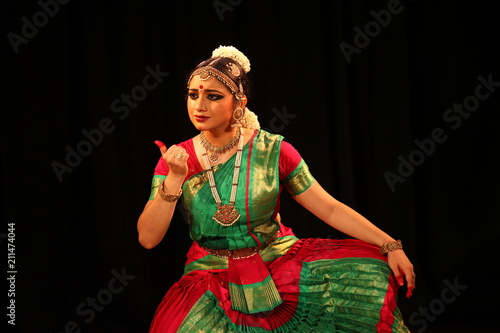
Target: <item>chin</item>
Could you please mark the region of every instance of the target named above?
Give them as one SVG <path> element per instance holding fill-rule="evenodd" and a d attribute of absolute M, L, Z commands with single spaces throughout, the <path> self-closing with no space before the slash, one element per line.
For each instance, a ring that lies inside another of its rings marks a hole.
<path fill-rule="evenodd" d="M 208 127 L 204 124 L 202 124 L 194 120 L 191 120 L 191 121 L 193 125 L 197 130 L 202 131 L 206 130 L 206 127 Z"/>
<path fill-rule="evenodd" d="M 205 131 L 209 129 L 208 127 L 202 124 L 195 123 L 193 124 L 196 129 L 196 130 L 201 131 Z"/>

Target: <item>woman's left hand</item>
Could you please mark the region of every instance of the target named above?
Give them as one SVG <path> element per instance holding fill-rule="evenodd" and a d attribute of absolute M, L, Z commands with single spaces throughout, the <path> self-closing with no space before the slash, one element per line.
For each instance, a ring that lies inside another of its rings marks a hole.
<path fill-rule="evenodd" d="M 412 296 L 413 291 L 416 287 L 415 281 L 416 277 L 412 264 L 406 255 L 403 250 L 396 250 L 388 252 L 388 263 L 390 267 L 394 273 L 397 281 L 400 286 L 404 286 L 404 281 L 406 278 L 407 288 L 406 297 L 409 298 Z"/>

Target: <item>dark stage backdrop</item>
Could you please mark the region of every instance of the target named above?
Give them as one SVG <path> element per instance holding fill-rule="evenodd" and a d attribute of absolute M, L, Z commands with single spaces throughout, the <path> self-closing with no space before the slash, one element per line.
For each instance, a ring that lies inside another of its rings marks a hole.
<path fill-rule="evenodd" d="M 189 239 L 185 216 L 179 208 L 164 242 L 152 250 L 142 249 L 137 240 L 136 222 L 149 195 L 150 182 L 159 154 L 154 139 L 171 145 L 197 135 L 187 117 L 184 98 L 186 73 L 220 45 L 235 45 L 251 59 L 253 87 L 248 106 L 258 114 L 262 127 L 285 136 L 301 153 L 318 181 L 334 196 L 354 208 L 390 234 L 403 240 L 407 253 L 417 268 L 418 287 L 409 301 L 401 291 L 399 305 L 412 332 L 429 332 L 443 325 L 474 327 L 470 332 L 484 332 L 487 326 L 498 326 L 498 258 L 500 183 L 498 178 L 500 73 L 499 68 L 499 7 L 496 1 L 278 1 L 225 0 L 203 1 L 123 1 L 44 0 L 38 1 L 2 1 L 1 126 L 1 241 L 3 273 L 2 323 L 18 332 L 146 332 L 156 307 L 169 287 L 181 276 Z M 301 237 L 346 237 L 323 224 L 284 194 L 282 200 L 282 218 Z"/>

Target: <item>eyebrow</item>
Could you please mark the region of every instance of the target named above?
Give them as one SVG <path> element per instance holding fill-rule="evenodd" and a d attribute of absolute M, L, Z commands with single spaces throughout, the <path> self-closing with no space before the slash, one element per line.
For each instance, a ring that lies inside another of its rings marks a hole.
<path fill-rule="evenodd" d="M 222 92 L 217 90 L 211 89 L 203 89 L 204 91 L 211 92 L 216 92 L 222 94 L 224 93 Z M 192 91 L 198 91 L 198 89 L 196 88 L 190 88 L 187 90 Z"/>

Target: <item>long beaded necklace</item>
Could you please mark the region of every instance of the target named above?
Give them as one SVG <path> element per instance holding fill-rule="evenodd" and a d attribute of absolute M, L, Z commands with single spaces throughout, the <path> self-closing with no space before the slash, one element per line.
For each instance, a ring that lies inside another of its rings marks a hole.
<path fill-rule="evenodd" d="M 242 154 L 243 143 L 244 141 L 244 136 L 241 129 L 239 129 L 239 138 L 235 164 L 233 175 L 233 179 L 230 197 L 229 204 L 223 205 L 215 184 L 214 174 L 208 159 L 206 147 L 202 144 L 202 154 L 205 164 L 205 168 L 204 170 L 208 178 L 212 194 L 217 205 L 217 210 L 212 218 L 221 225 L 226 227 L 235 224 L 239 219 L 241 215 L 234 206 L 238 184 Z"/>
<path fill-rule="evenodd" d="M 200 135 L 201 143 L 201 144 L 204 148 L 212 153 L 209 159 L 211 163 L 212 164 L 216 164 L 218 163 L 220 159 L 220 155 L 221 155 L 230 150 L 236 145 L 241 135 L 241 131 L 236 131 L 236 133 L 229 143 L 221 147 L 217 147 L 209 142 L 208 141 L 205 136 L 203 131 Z"/>

